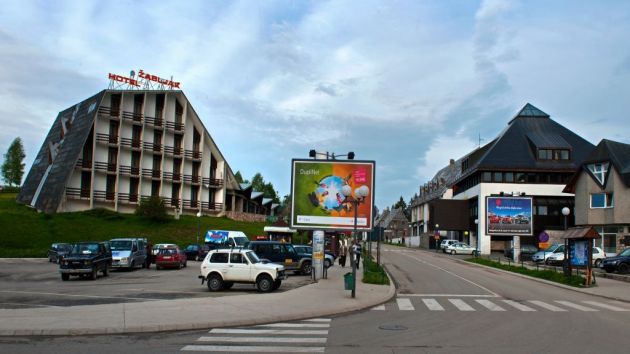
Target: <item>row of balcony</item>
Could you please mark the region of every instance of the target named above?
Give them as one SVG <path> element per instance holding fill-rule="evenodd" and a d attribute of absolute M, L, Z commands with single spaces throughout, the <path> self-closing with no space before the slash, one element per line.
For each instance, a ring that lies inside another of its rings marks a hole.
<path fill-rule="evenodd" d="M 113 110 L 111 108 L 100 106 L 98 112 L 99 114 L 110 119 L 119 121 L 122 117 L 123 120 L 130 121 L 132 124 L 139 125 L 145 124 L 150 125 L 156 129 L 164 129 L 171 130 L 177 133 L 183 134 L 184 130 L 184 124 L 179 122 L 165 121 L 162 117 L 162 112 L 156 112 L 158 117 L 154 117 L 144 116 L 144 114 L 125 111 Z"/>
<path fill-rule="evenodd" d="M 186 150 L 179 147 L 168 146 L 153 142 L 143 142 L 139 139 L 127 138 L 120 138 L 116 135 L 112 135 L 103 133 L 96 133 L 96 141 L 99 142 L 114 145 L 118 145 L 120 141 L 120 146 L 130 148 L 133 150 L 142 150 L 160 153 L 163 151 L 167 154 L 180 157 L 183 155 L 185 158 L 195 160 L 201 160 L 203 156 L 202 151 L 192 150 Z"/>
<path fill-rule="evenodd" d="M 200 208 L 207 211 L 221 211 L 223 207 L 222 203 L 209 202 L 196 200 L 173 198 L 161 197 L 167 207 L 189 209 L 193 209 L 197 210 Z M 68 199 L 79 200 L 90 200 L 90 188 L 66 188 L 66 196 Z M 149 198 L 152 196 L 126 193 L 118 193 L 118 202 L 124 204 L 137 204 L 141 201 Z M 116 199 L 116 192 L 93 190 L 93 200 L 103 202 L 114 202 Z"/>

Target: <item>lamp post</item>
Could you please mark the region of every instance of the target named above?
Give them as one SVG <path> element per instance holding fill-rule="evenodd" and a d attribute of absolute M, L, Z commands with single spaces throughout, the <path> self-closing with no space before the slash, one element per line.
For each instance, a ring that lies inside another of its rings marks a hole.
<path fill-rule="evenodd" d="M 354 218 L 353 237 L 355 242 L 357 242 L 357 225 L 358 209 L 358 205 L 365 200 L 365 198 L 369 193 L 369 189 L 366 185 L 356 188 L 354 192 L 354 198 L 352 195 L 352 188 L 348 185 L 344 185 L 342 188 L 342 193 L 345 197 L 345 202 L 350 202 L 354 210 Z M 356 290 L 356 255 L 354 250 L 352 250 L 351 259 L 352 272 L 353 282 L 351 294 L 351 298 L 355 298 Z"/>
<path fill-rule="evenodd" d="M 196 215 L 197 216 L 198 224 L 198 231 L 196 241 L 197 246 L 199 244 L 200 230 L 200 221 L 202 214 L 200 210 Z"/>
<path fill-rule="evenodd" d="M 435 228 L 434 232 L 435 232 L 434 238 L 436 245 L 436 253 L 438 252 L 439 248 L 439 241 L 440 237 L 439 230 L 439 224 L 435 224 Z"/>
<path fill-rule="evenodd" d="M 567 218 L 570 213 L 570 208 L 566 207 L 563 207 L 562 209 L 562 213 L 564 216 L 564 229 L 566 232 L 567 228 Z"/>
<path fill-rule="evenodd" d="M 479 225 L 479 220 L 477 217 L 474 221 L 476 229 L 476 256 L 479 256 L 480 252 L 480 237 L 479 228 L 478 223 Z"/>

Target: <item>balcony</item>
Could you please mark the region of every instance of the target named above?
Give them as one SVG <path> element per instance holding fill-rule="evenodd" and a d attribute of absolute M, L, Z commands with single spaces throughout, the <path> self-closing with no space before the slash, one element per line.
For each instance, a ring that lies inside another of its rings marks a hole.
<path fill-rule="evenodd" d="M 120 112 L 120 110 L 113 110 L 109 107 L 100 106 L 98 110 L 98 114 L 101 116 L 114 120 L 120 120 L 119 116 Z"/>
<path fill-rule="evenodd" d="M 203 185 L 213 188 L 221 188 L 223 185 L 223 179 L 209 178 L 205 178 L 205 176 L 202 180 Z"/>
<path fill-rule="evenodd" d="M 143 149 L 146 151 L 161 152 L 162 150 L 162 145 L 159 143 L 144 142 L 143 145 Z"/>
<path fill-rule="evenodd" d="M 124 111 L 123 110 L 122 115 L 123 120 L 131 121 L 134 124 L 142 124 L 143 119 L 143 115 L 140 113 L 135 113 Z"/>
<path fill-rule="evenodd" d="M 99 191 L 95 190 L 93 193 L 93 199 L 94 201 L 98 201 L 113 202 L 115 199 L 115 192 L 111 191 L 110 192 L 104 191 Z"/>
<path fill-rule="evenodd" d="M 168 207 L 179 208 L 180 206 L 180 200 L 177 198 L 164 198 L 164 204 Z"/>
<path fill-rule="evenodd" d="M 136 167 L 121 165 L 119 168 L 120 175 L 121 174 L 133 176 L 139 176 L 140 174 L 140 168 L 138 167 Z"/>
<path fill-rule="evenodd" d="M 109 174 L 114 173 L 115 175 L 116 171 L 117 165 L 118 164 L 114 163 L 98 162 L 94 162 L 94 170 L 99 171 L 107 172 Z"/>
<path fill-rule="evenodd" d="M 66 193 L 65 193 L 67 198 L 70 199 L 89 200 L 90 198 L 90 189 L 88 188 L 66 188 Z"/>
<path fill-rule="evenodd" d="M 164 146 L 164 151 L 167 155 L 168 154 L 175 156 L 181 156 L 183 152 L 183 148 L 182 150 L 181 147 L 178 147 Z"/>
<path fill-rule="evenodd" d="M 200 204 L 201 202 L 197 200 L 194 200 L 182 199 L 182 208 L 185 209 L 199 209 Z"/>
<path fill-rule="evenodd" d="M 142 176 L 154 179 L 159 179 L 161 175 L 161 170 L 157 169 L 149 169 L 143 168 L 142 171 Z"/>
<path fill-rule="evenodd" d="M 96 136 L 96 141 L 98 142 L 110 144 L 114 144 L 114 145 L 118 143 L 118 137 L 117 135 L 113 135 L 101 133 L 97 133 Z"/>
<path fill-rule="evenodd" d="M 185 150 L 185 158 L 190 159 L 197 160 L 201 160 L 202 158 L 202 153 L 201 151 Z"/>
<path fill-rule="evenodd" d="M 200 176 L 196 175 L 184 175 L 183 178 L 184 182 L 189 183 L 195 184 L 199 184 L 201 179 Z"/>
<path fill-rule="evenodd" d="M 213 211 L 221 211 L 223 207 L 223 204 L 221 203 L 207 202 L 201 202 L 202 210 Z"/>
<path fill-rule="evenodd" d="M 174 172 L 173 173 L 169 172 L 165 172 L 163 173 L 163 177 L 165 180 L 169 180 L 175 183 L 181 183 L 182 179 L 182 175 L 180 173 Z"/>
<path fill-rule="evenodd" d="M 141 199 L 139 195 L 137 194 L 123 193 L 119 193 L 118 196 L 118 200 L 120 203 L 131 204 L 137 204 Z"/>
<path fill-rule="evenodd" d="M 166 121 L 165 124 L 165 128 L 168 130 L 175 131 L 173 132 L 178 133 L 183 134 L 184 128 L 184 124 L 182 123 Z"/>
<path fill-rule="evenodd" d="M 162 130 L 163 129 L 164 121 L 162 118 L 148 117 L 147 115 L 144 119 L 145 124 L 153 126 L 156 129 Z"/>
<path fill-rule="evenodd" d="M 141 142 L 140 139 L 120 138 L 120 145 L 123 147 L 127 147 L 132 149 L 133 150 L 140 150 L 141 146 Z"/>
<path fill-rule="evenodd" d="M 92 162 L 93 161 L 89 160 L 78 159 L 76 165 L 77 168 L 86 169 L 91 169 L 92 167 Z"/>

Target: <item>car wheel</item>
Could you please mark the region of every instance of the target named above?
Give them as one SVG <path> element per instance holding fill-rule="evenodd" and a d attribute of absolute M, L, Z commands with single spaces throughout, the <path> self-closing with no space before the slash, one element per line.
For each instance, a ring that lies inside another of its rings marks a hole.
<path fill-rule="evenodd" d="M 231 288 L 234 284 L 234 282 L 224 282 L 223 287 L 223 289 L 227 290 Z"/>
<path fill-rule="evenodd" d="M 92 280 L 96 280 L 97 278 L 97 270 L 94 266 L 94 268 L 92 268 L 92 271 L 90 275 L 90 279 Z"/>
<path fill-rule="evenodd" d="M 184 260 L 183 266 L 186 267 L 187 267 L 187 260 Z"/>
<path fill-rule="evenodd" d="M 304 262 L 300 270 L 302 274 L 307 275 L 311 274 L 312 270 L 312 266 L 310 262 Z"/>
<path fill-rule="evenodd" d="M 109 270 L 107 266 L 106 265 L 102 271 L 104 277 L 108 276 L 108 274 Z"/>
<path fill-rule="evenodd" d="M 208 277 L 207 284 L 208 289 L 213 292 L 222 290 L 224 286 L 223 280 L 222 279 L 220 275 L 216 274 L 213 274 Z"/>
<path fill-rule="evenodd" d="M 257 287 L 260 292 L 269 292 L 273 290 L 274 284 L 274 283 L 272 279 L 269 275 L 261 275 L 257 280 Z"/>
<path fill-rule="evenodd" d="M 324 264 L 325 268 L 329 268 L 332 265 L 330 260 L 326 259 L 324 262 Z"/>
<path fill-rule="evenodd" d="M 545 259 L 544 263 L 547 265 L 550 265 L 550 263 L 549 259 Z"/>
<path fill-rule="evenodd" d="M 133 270 L 135 266 L 135 265 L 134 261 L 132 261 L 128 269 L 129 271 L 133 271 Z"/>
<path fill-rule="evenodd" d="M 456 251 L 455 250 L 451 250 L 450 254 L 453 255 L 457 254 L 456 253 Z"/>
<path fill-rule="evenodd" d="M 158 270 L 158 271 L 162 269 L 160 265 L 159 267 L 156 263 L 156 270 Z"/>
<path fill-rule="evenodd" d="M 626 263 L 621 263 L 623 264 L 619 264 L 617 268 L 618 272 L 622 274 L 626 274 L 626 273 L 630 272 L 630 265 Z"/>
<path fill-rule="evenodd" d="M 594 266 L 598 268 L 599 268 L 601 264 L 602 260 L 601 262 L 601 259 L 597 259 L 596 261 L 595 259 Z"/>
<path fill-rule="evenodd" d="M 183 267 L 182 262 L 178 262 L 178 264 L 177 269 L 181 269 Z"/>
<path fill-rule="evenodd" d="M 200 258 L 198 255 L 194 257 L 196 258 L 193 260 L 198 261 L 200 260 Z"/>
<path fill-rule="evenodd" d="M 278 280 L 274 281 L 274 286 L 273 284 L 274 289 L 272 290 L 276 290 L 281 286 L 282 280 L 280 279 L 276 279 Z"/>
<path fill-rule="evenodd" d="M 69 280 L 69 274 L 61 274 L 61 278 L 64 282 L 65 281 Z"/>

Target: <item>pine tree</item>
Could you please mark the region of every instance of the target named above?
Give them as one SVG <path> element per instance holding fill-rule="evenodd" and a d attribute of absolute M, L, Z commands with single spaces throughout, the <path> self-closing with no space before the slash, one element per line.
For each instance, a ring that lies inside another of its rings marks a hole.
<path fill-rule="evenodd" d="M 8 149 L 6 154 L 4 154 L 4 162 L 1 167 L 2 171 L 2 176 L 5 182 L 12 186 L 20 186 L 24 172 L 25 165 L 23 162 L 25 155 L 21 139 L 18 136 L 11 144 Z"/>

